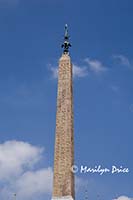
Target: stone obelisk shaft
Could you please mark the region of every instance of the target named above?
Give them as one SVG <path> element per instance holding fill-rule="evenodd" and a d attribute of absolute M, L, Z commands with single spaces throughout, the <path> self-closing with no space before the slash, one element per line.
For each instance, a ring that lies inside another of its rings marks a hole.
<path fill-rule="evenodd" d="M 63 54 L 59 61 L 58 82 L 58 90 L 57 103 L 56 124 L 56 132 L 55 147 L 54 168 L 54 173 L 53 194 L 53 199 L 74 199 L 75 194 L 74 193 L 74 176 L 72 172 L 71 173 L 71 168 L 74 163 L 74 151 L 73 120 L 73 92 L 72 85 L 73 87 L 72 80 L 72 67 L 71 60 L 69 54 L 70 53 L 63 53 Z"/>

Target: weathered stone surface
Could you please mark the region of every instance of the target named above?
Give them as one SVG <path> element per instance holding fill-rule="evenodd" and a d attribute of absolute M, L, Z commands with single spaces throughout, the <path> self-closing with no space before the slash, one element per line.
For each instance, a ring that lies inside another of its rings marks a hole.
<path fill-rule="evenodd" d="M 70 196 L 65 196 L 61 197 L 56 197 L 51 200 L 75 200 Z"/>
<path fill-rule="evenodd" d="M 58 86 L 57 104 L 56 123 L 56 131 L 55 146 L 54 167 L 54 172 L 53 193 L 53 199 L 54 199 L 69 197 L 73 200 L 75 195 L 74 192 L 74 176 L 72 172 L 71 173 L 71 168 L 74 163 L 74 146 L 73 125 L 73 104 L 72 73 L 72 66 L 70 56 L 67 54 L 63 54 L 59 61 L 59 65 Z"/>

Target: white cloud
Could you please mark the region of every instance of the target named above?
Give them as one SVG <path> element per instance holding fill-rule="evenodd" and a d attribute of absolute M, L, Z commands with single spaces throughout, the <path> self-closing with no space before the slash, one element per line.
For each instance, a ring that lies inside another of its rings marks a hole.
<path fill-rule="evenodd" d="M 121 196 L 119 197 L 113 200 L 131 200 L 133 199 L 126 196 Z"/>
<path fill-rule="evenodd" d="M 95 72 L 96 73 L 104 72 L 107 71 L 107 68 L 103 65 L 101 61 L 94 59 L 93 60 L 89 58 L 86 58 L 84 61 L 87 63 L 91 71 Z"/>
<path fill-rule="evenodd" d="M 73 64 L 73 77 L 75 78 L 79 77 L 77 78 L 82 78 L 88 75 L 88 72 L 87 67 L 81 67 L 77 65 Z M 56 79 L 58 76 L 58 68 L 56 67 L 52 67 L 51 64 L 49 68 L 52 73 L 52 78 Z"/>
<path fill-rule="evenodd" d="M 79 66 L 74 64 L 73 67 L 73 76 L 76 77 L 82 77 L 80 78 L 87 76 L 88 74 L 88 72 L 87 67 L 81 67 Z"/>
<path fill-rule="evenodd" d="M 41 154 L 43 150 L 42 148 L 35 147 L 29 144 L 29 143 L 14 141 L 8 141 L 0 145 L 0 179 L 9 179 L 10 177 L 17 176 L 23 172 L 25 168 L 31 168 L 36 163 L 40 160 Z"/>
<path fill-rule="evenodd" d="M 118 64 L 131 68 L 131 64 L 129 60 L 126 56 L 122 55 L 115 55 L 113 56 L 114 62 L 115 60 Z"/>
<path fill-rule="evenodd" d="M 87 58 L 85 59 L 84 60 L 86 64 L 85 66 L 81 66 L 76 64 L 73 64 L 73 77 L 75 78 L 79 77 L 77 78 L 82 78 L 87 76 L 89 73 L 89 71 L 91 71 L 98 74 L 99 73 L 104 72 L 108 70 L 108 68 L 104 66 L 102 62 L 98 60 L 94 59 Z M 56 79 L 58 76 L 58 67 L 53 67 L 50 63 L 49 68 L 52 74 L 52 78 Z"/>
<path fill-rule="evenodd" d="M 9 182 L 6 182 L 4 186 L 0 191 L 0 199 L 4 200 L 9 199 L 12 197 L 15 192 L 17 195 L 17 199 L 21 200 L 25 199 L 26 200 L 35 200 L 39 198 L 37 197 L 41 197 L 38 199 L 43 199 L 44 195 L 51 195 L 52 189 L 52 183 L 53 175 L 52 168 L 48 167 L 50 168 L 44 168 L 39 170 L 33 171 L 28 171 L 26 172 L 22 175 L 17 177 L 16 179 Z"/>
<path fill-rule="evenodd" d="M 50 67 L 50 71 L 52 72 L 52 78 L 57 79 L 58 77 L 58 68 L 56 67 Z"/>
<path fill-rule="evenodd" d="M 25 173 L 17 180 L 15 185 L 18 195 L 18 199 L 32 199 L 34 197 L 36 200 L 37 196 L 40 196 L 44 194 L 51 193 L 52 186 L 52 182 L 53 174 L 52 170 L 49 166 L 49 168 L 37 170 L 38 171 L 29 171 Z"/>
<path fill-rule="evenodd" d="M 37 198 L 39 196 L 50 193 L 52 188 L 52 179 L 53 175 L 52 168 L 48 167 L 49 168 L 36 169 L 37 165 L 42 158 L 43 148 L 38 147 L 30 144 L 26 142 L 18 141 L 8 141 L 0 145 L 0 185 L 2 186 L 0 189 L 0 199 L 4 200 L 9 199 L 10 199 L 13 193 L 17 193 L 18 198 L 21 200 L 23 199 L 28 200 L 33 200 Z"/>

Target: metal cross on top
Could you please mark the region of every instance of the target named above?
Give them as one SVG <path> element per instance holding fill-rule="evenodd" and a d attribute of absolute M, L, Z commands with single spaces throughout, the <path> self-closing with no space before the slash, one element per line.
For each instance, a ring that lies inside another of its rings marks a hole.
<path fill-rule="evenodd" d="M 69 52 L 69 47 L 71 47 L 71 45 L 69 41 L 69 37 L 70 38 L 68 34 L 68 26 L 66 23 L 65 28 L 65 32 L 64 39 L 64 43 L 62 44 L 62 48 L 64 48 L 64 52 L 63 50 L 64 54 L 65 54 Z"/>

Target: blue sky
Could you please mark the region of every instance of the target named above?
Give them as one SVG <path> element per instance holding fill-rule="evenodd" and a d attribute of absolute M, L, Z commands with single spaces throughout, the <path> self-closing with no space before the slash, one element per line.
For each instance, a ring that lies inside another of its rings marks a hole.
<path fill-rule="evenodd" d="M 2 193 L 1 199 L 4 200 L 12 195 L 12 192 L 20 192 L 20 199 L 24 197 L 21 189 L 25 190 L 24 183 L 29 184 L 34 181 L 28 182 L 23 180 L 35 180 L 36 174 L 44 174 L 37 177 L 39 183 L 41 182 L 40 190 L 32 185 L 33 191 L 25 191 L 26 198 L 30 200 L 34 197 L 38 198 L 39 200 L 51 198 L 51 191 L 47 185 L 47 183 L 51 184 L 51 178 L 47 180 L 45 175 L 48 173 L 50 178 L 52 173 L 54 146 L 57 81 L 56 73 L 59 59 L 62 53 L 61 45 L 63 40 L 64 26 L 67 23 L 69 27 L 72 45 L 70 52 L 73 64 L 74 72 L 74 116 L 75 138 L 75 163 L 79 166 L 83 164 L 89 166 L 101 165 L 104 167 L 109 167 L 113 165 L 128 167 L 131 171 L 127 174 L 122 174 L 116 175 L 106 174 L 102 176 L 89 174 L 77 174 L 79 187 L 76 196 L 77 200 L 84 198 L 85 188 L 88 188 L 88 195 L 90 199 L 113 199 L 122 195 L 129 197 L 133 197 L 131 185 L 133 185 L 132 137 L 133 127 L 133 62 L 132 41 L 133 29 L 132 25 L 133 13 L 133 4 L 132 0 L 87 0 L 82 1 L 40 0 L 0 0 L 0 160 L 4 167 L 0 167 L 1 171 L 0 178 L 1 193 Z M 16 165 L 10 169 L 10 161 L 8 164 L 3 157 L 4 156 L 14 156 Z M 23 163 L 19 160 L 22 155 L 21 147 L 26 152 L 30 152 L 27 158 L 27 153 L 23 154 Z M 44 183 L 38 177 L 44 177 Z M 29 160 L 34 160 L 29 167 Z M 16 158 L 14 154 L 18 151 Z M 5 167 L 6 171 L 2 171 Z M 16 150 L 13 150 L 13 145 Z"/>

